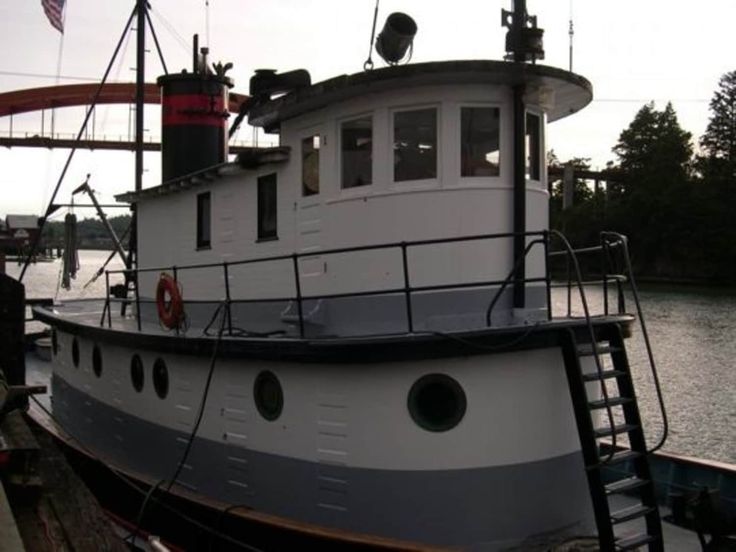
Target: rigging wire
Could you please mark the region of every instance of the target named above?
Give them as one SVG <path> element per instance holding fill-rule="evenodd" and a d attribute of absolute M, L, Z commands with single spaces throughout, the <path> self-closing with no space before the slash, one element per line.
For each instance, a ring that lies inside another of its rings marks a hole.
<path fill-rule="evenodd" d="M 133 33 L 132 26 L 130 26 L 129 31 L 126 35 L 124 43 L 118 61 L 117 66 L 114 71 L 114 80 L 119 80 L 120 75 L 125 59 L 130 41 L 130 38 Z M 103 130 L 106 127 L 108 118 L 110 111 L 110 106 L 106 105 L 103 110 L 102 119 L 100 126 Z M 93 135 L 94 133 L 94 127 L 93 129 Z"/>
<path fill-rule="evenodd" d="M 46 217 L 49 213 L 54 200 L 63 182 L 74 155 L 77 151 L 77 147 L 86 129 L 90 117 L 112 68 L 115 60 L 118 55 L 128 29 L 136 14 L 137 6 L 132 11 L 125 26 L 125 31 L 122 33 L 100 83 L 91 102 L 91 106 L 87 111 L 82 124 L 76 136 L 74 147 L 70 151 L 56 185 L 50 201 L 39 226 L 39 229 L 33 241 L 30 251 L 19 276 L 18 281 L 22 282 L 32 258 L 38 247 L 46 220 Z"/>
<path fill-rule="evenodd" d="M 379 0 L 376 0 L 372 28 L 371 36 L 369 46 L 368 58 L 364 63 L 363 67 L 364 71 L 369 71 L 374 68 L 374 64 L 372 60 L 372 54 L 373 46 L 375 38 L 375 33 L 378 13 L 379 5 Z"/>
<path fill-rule="evenodd" d="M 189 54 L 191 50 L 191 47 L 189 43 L 175 28 L 172 24 L 170 24 L 164 16 L 151 8 L 148 10 L 156 17 L 158 22 L 166 29 L 171 37 Z"/>
<path fill-rule="evenodd" d="M 53 154 L 49 149 L 46 156 L 47 177 L 45 180 L 45 184 L 39 207 L 39 212 L 42 211 L 44 206 L 52 184 L 51 173 L 50 167 Z M 60 84 L 61 67 L 63 58 L 64 40 L 65 35 L 62 31 L 59 41 L 59 45 L 57 59 L 56 71 L 54 79 L 56 85 Z M 52 139 L 55 126 L 55 115 L 56 111 L 52 106 L 51 113 L 51 119 Z M 62 27 L 63 29 L 66 16 L 66 10 L 63 10 L 62 17 Z"/>
<path fill-rule="evenodd" d="M 6 76 L 23 77 L 35 78 L 54 79 L 61 78 L 65 80 L 72 80 L 85 81 L 98 82 L 99 78 L 78 76 L 35 73 L 11 71 L 4 71 L 0 70 L 0 75 Z"/>
<path fill-rule="evenodd" d="M 168 71 L 160 44 L 159 45 L 158 37 L 156 32 L 152 21 L 150 17 L 149 10 L 146 10 L 145 15 L 151 34 L 155 44 L 156 48 L 163 70 L 166 75 L 168 75 Z"/>

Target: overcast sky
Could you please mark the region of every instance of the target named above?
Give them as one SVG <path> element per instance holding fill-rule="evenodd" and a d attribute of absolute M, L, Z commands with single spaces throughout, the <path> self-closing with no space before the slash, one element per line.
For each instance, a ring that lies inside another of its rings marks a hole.
<path fill-rule="evenodd" d="M 697 140 L 707 126 L 709 100 L 722 73 L 736 69 L 736 3 L 732 0 L 702 0 L 698 3 L 661 0 L 528 0 L 528 10 L 545 30 L 546 65 L 568 68 L 568 22 L 571 12 L 575 23 L 574 70 L 593 82 L 595 101 L 582 112 L 549 126 L 549 145 L 563 161 L 571 157 L 589 157 L 598 169 L 614 158 L 610 150 L 642 104 L 653 99 L 660 108 L 671 99 L 683 126 Z M 209 10 L 205 0 L 151 0 L 154 24 L 170 71 L 191 66 L 190 35 L 199 31 L 202 43 L 209 41 L 213 60 L 233 61 L 234 90 L 247 93 L 248 81 L 255 68 L 308 69 L 314 82 L 340 74 L 360 71 L 366 58 L 375 0 L 209 0 Z M 500 25 L 500 9 L 511 7 L 511 0 L 456 0 L 452 2 L 421 0 L 381 0 L 378 29 L 391 11 L 408 12 L 418 23 L 413 62 L 453 59 L 500 59 L 503 55 L 505 31 Z M 0 92 L 54 84 L 61 43 L 60 34 L 47 22 L 39 0 L 0 0 Z M 74 83 L 101 77 L 132 8 L 134 0 L 67 0 L 66 26 L 61 53 L 60 83 Z M 0 216 L 10 213 L 43 213 L 69 150 L 0 149 Z M 89 174 L 102 202 L 113 202 L 112 195 L 132 188 L 132 152 L 95 152 L 79 151 L 75 157 L 57 202 L 68 202 L 70 191 Z M 96 116 L 96 135 L 128 135 L 128 107 L 103 107 Z M 55 131 L 76 134 L 84 113 L 79 108 L 56 110 Z M 114 80 L 133 81 L 134 38 L 130 40 L 123 58 L 113 70 Z M 42 116 L 35 114 L 14 117 L 14 133 L 40 134 Z M 157 185 L 160 175 L 158 155 L 147 153 L 144 186 Z M 147 80 L 152 81 L 162 72 L 154 51 L 147 55 Z M 152 136 L 158 136 L 158 112 L 151 107 L 146 121 Z M 0 118 L 0 134 L 9 132 L 9 118 Z M 252 138 L 247 128 L 239 138 Z M 45 115 L 46 133 L 49 129 L 49 114 Z"/>

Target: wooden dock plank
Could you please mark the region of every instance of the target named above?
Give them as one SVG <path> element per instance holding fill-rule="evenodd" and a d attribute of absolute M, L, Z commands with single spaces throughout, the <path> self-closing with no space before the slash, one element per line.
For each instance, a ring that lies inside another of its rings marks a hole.
<path fill-rule="evenodd" d="M 0 482 L 0 552 L 24 552 L 25 550 L 16 522 L 15 517 L 10 507 L 2 482 Z"/>

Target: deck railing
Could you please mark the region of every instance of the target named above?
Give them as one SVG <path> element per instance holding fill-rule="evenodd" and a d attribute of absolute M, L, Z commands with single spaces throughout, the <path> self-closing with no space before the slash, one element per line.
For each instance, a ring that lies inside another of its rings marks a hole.
<path fill-rule="evenodd" d="M 305 301 L 403 294 L 405 305 L 407 332 L 414 333 L 413 298 L 417 293 L 488 287 L 497 289 L 489 299 L 486 315 L 486 326 L 492 326 L 493 312 L 508 286 L 513 283 L 516 275 L 532 251 L 542 248 L 545 259 L 543 275 L 523 278 L 523 284 L 542 284 L 546 287 L 547 316 L 550 320 L 555 316 L 551 294 L 552 288 L 561 287 L 567 288 L 567 318 L 573 317 L 572 302 L 575 279 L 569 268 L 573 256 L 597 253 L 601 256 L 601 272 L 595 280 L 587 280 L 582 284 L 602 286 L 604 299 L 602 315 L 611 315 L 609 296 L 611 286 L 615 284 L 617 313 L 624 313 L 623 283 L 629 276 L 610 272 L 617 244 L 602 239 L 601 245 L 573 250 L 549 251 L 553 236 L 549 231 L 524 232 L 527 244 L 524 254 L 504 279 L 490 279 L 428 285 L 413 285 L 408 252 L 414 248 L 448 244 L 465 244 L 484 241 L 512 240 L 518 233 L 498 233 L 434 239 L 396 242 L 322 250 L 317 252 L 295 253 L 232 261 L 113 270 L 106 271 L 106 301 L 99 324 L 112 326 L 112 304 L 123 304 L 123 309 L 135 302 L 138 330 L 142 330 L 140 312 L 141 305 L 155 301 L 141 298 L 138 283 L 140 274 L 170 272 L 178 282 L 182 272 L 205 269 L 215 269 L 221 272 L 225 297 L 224 301 L 228 325 L 228 334 L 233 335 L 231 305 L 270 302 L 295 302 L 299 337 L 305 338 L 305 322 L 304 305 Z M 401 257 L 401 279 L 404 285 L 372 290 L 360 290 L 327 294 L 303 294 L 299 260 L 311 258 L 346 255 L 369 251 L 386 251 L 399 250 Z M 230 273 L 233 267 L 279 262 L 290 262 L 294 291 L 293 295 L 263 299 L 239 299 L 231 296 Z M 127 282 L 134 282 L 134 298 L 117 297 L 111 292 L 110 277 L 121 274 Z M 565 255 L 568 268 L 565 281 L 552 280 L 551 261 Z M 215 298 L 210 302 L 224 302 Z"/>

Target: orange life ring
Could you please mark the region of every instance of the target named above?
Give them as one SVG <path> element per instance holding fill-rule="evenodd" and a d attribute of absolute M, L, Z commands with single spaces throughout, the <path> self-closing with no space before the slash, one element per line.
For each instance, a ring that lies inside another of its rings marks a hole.
<path fill-rule="evenodd" d="M 168 273 L 161 273 L 157 286 L 156 293 L 156 302 L 159 319 L 162 325 L 170 329 L 180 328 L 184 315 L 182 296 L 176 281 Z"/>

